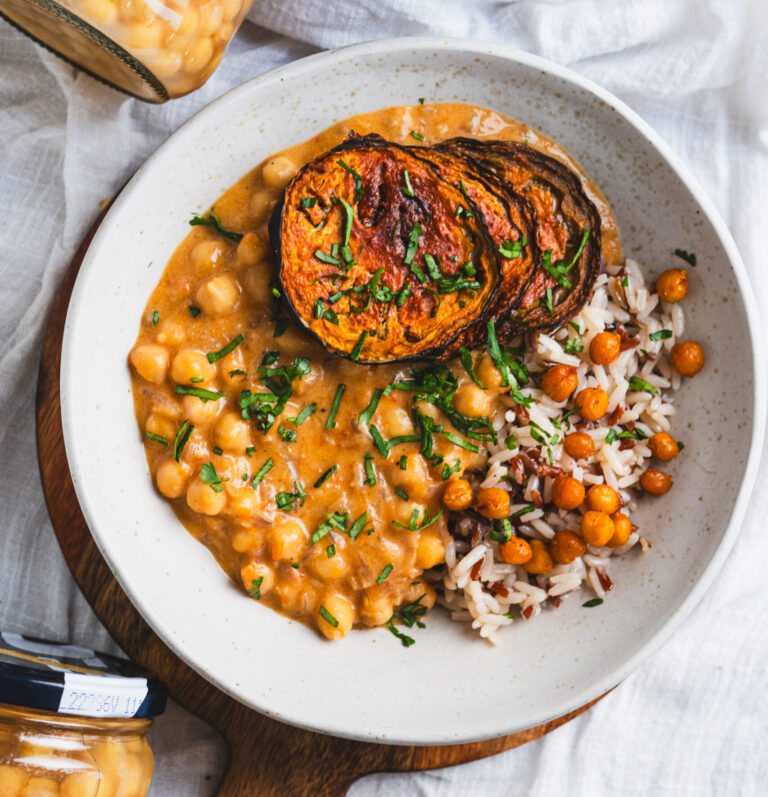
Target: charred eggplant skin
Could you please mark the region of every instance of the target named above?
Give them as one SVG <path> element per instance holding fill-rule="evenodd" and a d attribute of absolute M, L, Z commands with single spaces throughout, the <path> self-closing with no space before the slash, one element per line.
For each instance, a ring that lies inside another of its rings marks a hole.
<path fill-rule="evenodd" d="M 576 315 L 589 299 L 601 266 L 600 216 L 595 206 L 587 196 L 577 176 L 559 161 L 523 143 L 508 141 L 482 141 L 466 138 L 456 138 L 440 143 L 436 149 L 467 159 L 480 174 L 492 174 L 513 193 L 521 194 L 533 205 L 537 218 L 537 240 L 541 254 L 540 263 L 517 308 L 497 326 L 498 336 L 508 339 L 522 332 L 556 327 Z M 572 268 L 558 278 L 558 264 L 571 264 Z M 550 309 L 543 301 L 548 289 L 553 297 Z"/>
<path fill-rule="evenodd" d="M 496 295 L 500 282 L 500 257 L 478 205 L 440 175 L 433 165 L 405 148 L 374 136 L 354 137 L 304 167 L 288 185 L 268 224 L 270 241 L 275 257 L 282 294 L 296 322 L 314 335 L 333 353 L 366 363 L 428 358 L 440 359 L 464 330 L 482 316 Z M 470 212 L 455 215 L 460 204 Z"/>

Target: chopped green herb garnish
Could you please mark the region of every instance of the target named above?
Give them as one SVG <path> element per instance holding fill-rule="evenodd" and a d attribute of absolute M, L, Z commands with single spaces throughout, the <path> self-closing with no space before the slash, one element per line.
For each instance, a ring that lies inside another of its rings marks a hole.
<path fill-rule="evenodd" d="M 498 248 L 499 253 L 506 259 L 511 259 L 518 258 L 522 252 L 522 248 L 527 244 L 527 237 L 523 234 L 518 241 L 514 241 L 508 240 L 503 242 Z"/>
<path fill-rule="evenodd" d="M 258 599 L 262 598 L 260 590 L 263 580 L 264 576 L 260 576 L 252 580 L 252 587 L 248 590 L 248 594 Z"/>
<path fill-rule="evenodd" d="M 217 361 L 230 353 L 240 345 L 244 338 L 242 334 L 241 333 L 221 349 L 215 352 L 207 353 L 206 356 L 209 362 L 213 363 Z"/>
<path fill-rule="evenodd" d="M 289 324 L 289 320 L 286 318 L 278 318 L 275 325 L 273 336 L 275 339 L 283 335 Z"/>
<path fill-rule="evenodd" d="M 295 442 L 297 438 L 297 431 L 288 429 L 282 425 L 278 425 L 278 433 L 283 441 L 288 442 Z"/>
<path fill-rule="evenodd" d="M 424 259 L 428 274 L 433 281 L 443 280 L 444 276 L 440 270 L 437 260 L 433 255 L 428 253 L 424 255 Z"/>
<path fill-rule="evenodd" d="M 339 319 L 337 314 L 331 307 L 326 308 L 322 314 L 322 318 L 332 324 L 339 326 Z"/>
<path fill-rule="evenodd" d="M 554 315 L 553 296 L 551 287 L 547 287 L 545 294 L 545 306 L 550 314 L 550 315 Z"/>
<path fill-rule="evenodd" d="M 300 203 L 300 207 L 305 209 L 308 208 L 313 208 L 317 203 L 317 197 L 310 197 L 306 196 L 301 198 Z"/>
<path fill-rule="evenodd" d="M 346 389 L 346 384 L 340 383 L 337 388 L 336 392 L 326 423 L 326 429 L 329 430 L 336 427 L 335 419 L 344 393 Z"/>
<path fill-rule="evenodd" d="M 274 466 L 274 462 L 272 458 L 269 458 L 254 476 L 251 482 L 251 487 L 255 489 L 260 483 L 264 477 Z"/>
<path fill-rule="evenodd" d="M 338 463 L 328 469 L 318 478 L 314 484 L 314 488 L 318 488 L 322 486 L 332 475 L 338 468 Z"/>
<path fill-rule="evenodd" d="M 367 453 L 364 458 L 364 467 L 366 474 L 365 484 L 369 486 L 373 486 L 377 483 L 375 471 L 373 465 L 373 457 Z"/>
<path fill-rule="evenodd" d="M 657 395 L 659 394 L 659 390 L 646 381 L 641 378 L 636 376 L 627 379 L 630 391 L 646 391 Z"/>
<path fill-rule="evenodd" d="M 672 330 L 666 329 L 662 329 L 649 334 L 649 339 L 654 341 L 667 339 L 672 338 L 673 334 Z"/>
<path fill-rule="evenodd" d="M 393 564 L 389 563 L 387 566 L 386 565 L 377 579 L 376 582 L 378 585 L 382 584 L 385 579 L 386 579 L 393 569 Z"/>
<path fill-rule="evenodd" d="M 308 419 L 316 410 L 317 404 L 313 402 L 301 410 L 299 414 L 293 419 L 294 424 L 298 426 Z"/>
<path fill-rule="evenodd" d="M 399 460 L 398 465 L 399 469 L 403 471 L 407 469 L 407 457 L 406 455 L 402 455 Z M 390 444 L 391 446 L 391 442 L 390 440 Z"/>
<path fill-rule="evenodd" d="M 201 312 L 201 309 L 198 307 L 193 305 L 189 305 L 191 306 L 188 306 L 189 311 L 192 318 L 196 318 Z"/>
<path fill-rule="evenodd" d="M 253 446 L 247 446 L 245 450 L 246 456 L 250 458 L 255 452 L 256 450 L 257 449 Z"/>
<path fill-rule="evenodd" d="M 318 319 L 322 318 L 325 307 L 323 299 L 318 298 L 315 303 L 313 309 L 313 314 L 314 318 Z"/>
<path fill-rule="evenodd" d="M 337 628 L 339 624 L 338 620 L 323 606 L 321 605 L 319 609 L 320 614 L 332 627 Z"/>
<path fill-rule="evenodd" d="M 415 640 L 411 637 L 398 630 L 391 619 L 388 620 L 386 625 L 389 631 L 400 640 L 404 647 L 408 648 L 415 643 Z"/>
<path fill-rule="evenodd" d="M 327 264 L 338 266 L 342 266 L 342 261 L 337 257 L 326 254 L 319 249 L 314 252 L 314 257 L 323 262 Z"/>
<path fill-rule="evenodd" d="M 304 505 L 306 498 L 306 494 L 303 487 L 300 482 L 294 481 L 294 488 L 295 492 L 279 492 L 276 496 L 276 506 L 282 511 L 287 512 L 295 509 L 295 504 L 298 500 L 300 507 Z"/>
<path fill-rule="evenodd" d="M 191 382 L 189 383 L 200 383 L 204 381 L 202 377 L 191 377 L 189 381 Z"/>
<path fill-rule="evenodd" d="M 221 222 L 213 212 L 209 212 L 204 216 L 195 215 L 189 222 L 190 226 L 207 226 L 213 228 L 226 238 L 235 242 L 239 242 L 243 238 L 243 234 L 232 231 L 224 228 Z"/>
<path fill-rule="evenodd" d="M 145 431 L 145 435 L 148 440 L 156 442 L 161 444 L 167 447 L 168 443 L 167 439 L 163 436 L 153 433 L 149 431 Z"/>
<path fill-rule="evenodd" d="M 233 369 L 228 372 L 230 377 L 232 377 L 238 375 L 245 376 L 247 375 L 245 371 L 241 369 Z"/>
<path fill-rule="evenodd" d="M 336 555 L 336 550 L 335 545 L 331 544 L 326 547 L 326 550 L 327 558 L 331 558 Z"/>
<path fill-rule="evenodd" d="M 425 101 L 425 99 L 424 97 L 420 97 L 419 100 L 418 99 L 420 105 L 423 105 Z"/>
<path fill-rule="evenodd" d="M 457 458 L 453 466 L 449 466 L 447 462 L 443 465 L 441 476 L 441 480 L 447 480 L 455 473 L 460 469 L 461 465 L 461 461 Z"/>
<path fill-rule="evenodd" d="M 621 281 L 622 288 L 623 287 L 628 287 L 628 277 L 626 276 L 625 275 Z"/>
<path fill-rule="evenodd" d="M 350 167 L 340 158 L 336 163 L 341 166 L 353 177 L 355 186 L 355 192 L 353 200 L 356 204 L 361 199 L 363 194 L 362 185 L 362 178 L 360 174 Z M 348 244 L 348 237 L 347 242 Z"/>
<path fill-rule="evenodd" d="M 211 462 L 202 465 L 200 475 L 201 480 L 212 488 L 217 493 L 222 491 L 222 482 L 225 482 L 229 480 L 228 478 L 220 478 L 217 474 L 215 468 Z"/>
<path fill-rule="evenodd" d="M 685 445 L 682 441 L 677 441 L 678 451 L 682 451 L 684 449 Z"/>
<path fill-rule="evenodd" d="M 154 311 L 152 315 L 152 324 L 156 326 L 159 323 L 160 315 L 158 311 Z"/>
<path fill-rule="evenodd" d="M 368 331 L 366 329 L 361 335 L 354 347 L 350 355 L 350 359 L 355 362 L 359 360 L 365 341 L 368 335 Z"/>
<path fill-rule="evenodd" d="M 198 387 L 187 387 L 177 384 L 175 392 L 178 395 L 189 395 L 197 397 L 204 402 L 220 400 L 219 399 L 224 397 L 224 394 L 216 391 L 213 391 Z"/>
<path fill-rule="evenodd" d="M 509 435 L 505 440 L 505 446 L 510 450 L 514 450 L 518 447 L 517 438 L 513 435 Z"/>
<path fill-rule="evenodd" d="M 619 435 L 615 428 L 611 428 L 605 438 L 605 443 L 609 445 L 613 443 Z"/>
<path fill-rule="evenodd" d="M 678 257 L 684 260 L 688 263 L 693 267 L 696 267 L 697 263 L 697 258 L 694 253 L 690 253 L 683 249 L 675 249 L 674 254 Z"/>
<path fill-rule="evenodd" d="M 604 599 L 598 597 L 591 599 L 582 604 L 583 607 L 592 608 L 600 605 L 604 603 Z"/>
<path fill-rule="evenodd" d="M 173 446 L 174 457 L 177 462 L 180 461 L 181 454 L 191 435 L 194 430 L 194 426 L 189 421 L 185 419 L 181 425 L 176 435 Z"/>
<path fill-rule="evenodd" d="M 412 265 L 418 246 L 419 239 L 421 234 L 421 225 L 416 221 L 409 235 L 407 248 L 404 260 L 404 265 Z M 427 282 L 426 278 L 423 278 L 423 272 L 422 277 L 416 276 L 423 282 Z"/>
<path fill-rule="evenodd" d="M 413 198 L 415 195 L 413 188 L 411 184 L 409 173 L 407 169 L 403 173 L 403 181 L 402 192 L 406 197 Z"/>
<path fill-rule="evenodd" d="M 291 567 L 295 569 L 299 569 L 301 567 L 301 563 L 299 562 L 294 562 L 296 563 L 292 563 Z"/>
<path fill-rule="evenodd" d="M 420 141 L 424 141 L 424 136 L 416 131 L 412 130 L 411 130 L 409 134 L 411 136 L 416 139 Z"/>
<path fill-rule="evenodd" d="M 368 430 L 371 435 L 376 446 L 381 456 L 385 459 L 388 457 L 390 448 L 389 444 L 385 441 L 377 427 L 371 423 L 368 428 Z"/>
<path fill-rule="evenodd" d="M 212 448 L 213 452 L 213 453 L 219 456 L 223 454 L 223 450 L 220 447 L 216 446 Z"/>
<path fill-rule="evenodd" d="M 418 524 L 418 510 L 414 509 L 410 520 L 407 526 L 395 520 L 392 521 L 392 524 L 405 529 L 412 530 L 422 530 L 431 525 L 441 517 L 443 513 L 442 509 L 433 517 L 429 519 L 429 512 L 428 508 L 425 508 L 421 524 Z"/>
<path fill-rule="evenodd" d="M 367 407 L 361 414 L 358 420 L 358 426 L 367 425 L 376 411 L 381 397 L 383 394 L 383 390 L 379 388 L 376 388 L 373 393 L 372 397 Z"/>
<path fill-rule="evenodd" d="M 394 490 L 395 494 L 403 500 L 408 502 L 409 498 L 407 492 L 403 488 L 399 487 L 395 487 Z"/>

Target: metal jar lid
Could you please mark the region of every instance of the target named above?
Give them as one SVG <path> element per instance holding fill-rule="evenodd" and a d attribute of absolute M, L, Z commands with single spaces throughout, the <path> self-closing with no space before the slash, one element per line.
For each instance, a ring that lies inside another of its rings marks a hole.
<path fill-rule="evenodd" d="M 162 714 L 166 708 L 167 690 L 164 684 L 128 660 L 76 646 L 46 641 L 7 632 L 0 632 L 0 703 L 21 707 L 46 710 L 62 714 L 104 719 L 115 718 L 150 718 Z"/>

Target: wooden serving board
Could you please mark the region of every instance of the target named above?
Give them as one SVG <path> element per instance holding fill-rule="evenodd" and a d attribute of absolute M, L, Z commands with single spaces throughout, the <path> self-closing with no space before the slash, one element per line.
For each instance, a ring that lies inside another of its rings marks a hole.
<path fill-rule="evenodd" d="M 107 630 L 132 659 L 156 674 L 169 685 L 170 695 L 180 704 L 219 730 L 229 744 L 229 765 L 219 789 L 219 795 L 233 796 L 308 795 L 315 797 L 343 795 L 355 779 L 374 772 L 424 770 L 468 762 L 508 750 L 545 735 L 591 707 L 596 700 L 567 715 L 531 729 L 505 737 L 463 745 L 411 747 L 351 741 L 307 731 L 278 722 L 248 708 L 223 693 L 187 666 L 157 637 L 120 588 L 92 538 L 78 504 L 65 455 L 59 399 L 59 378 L 63 331 L 70 296 L 82 259 L 104 214 L 102 212 L 77 252 L 56 297 L 44 340 L 37 389 L 37 446 L 43 489 L 54 529 L 66 560 L 80 588 Z"/>

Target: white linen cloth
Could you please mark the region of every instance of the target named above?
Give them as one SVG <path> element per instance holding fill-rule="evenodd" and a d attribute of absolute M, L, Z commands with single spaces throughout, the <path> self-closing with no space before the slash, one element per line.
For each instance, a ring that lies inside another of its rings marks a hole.
<path fill-rule="evenodd" d="M 768 215 L 768 9 L 765 0 L 522 0 L 513 3 L 458 0 L 256 0 L 248 19 L 208 84 L 192 95 L 156 108 L 126 97 L 84 76 L 0 21 L 0 386 L 3 392 L 0 407 L 0 627 L 111 650 L 115 647 L 77 590 L 60 553 L 46 513 L 37 470 L 34 431 L 35 388 L 40 347 L 49 308 L 72 253 L 97 214 L 100 200 L 111 196 L 154 149 L 191 114 L 229 88 L 268 69 L 326 47 L 398 35 L 468 36 L 511 44 L 569 66 L 613 91 L 649 121 L 692 169 L 728 223 L 747 264 L 760 307 L 768 307 L 768 268 L 764 265 Z M 768 691 L 765 686 L 768 657 L 768 593 L 765 583 L 768 463 L 765 459 L 740 538 L 721 575 L 694 613 L 661 651 L 592 710 L 543 739 L 485 761 L 433 773 L 371 776 L 352 787 L 354 797 L 377 795 L 641 795 L 767 794 L 768 786 Z M 152 732 L 158 767 L 151 791 L 153 797 L 211 795 L 225 757 L 216 733 L 173 706 Z"/>

